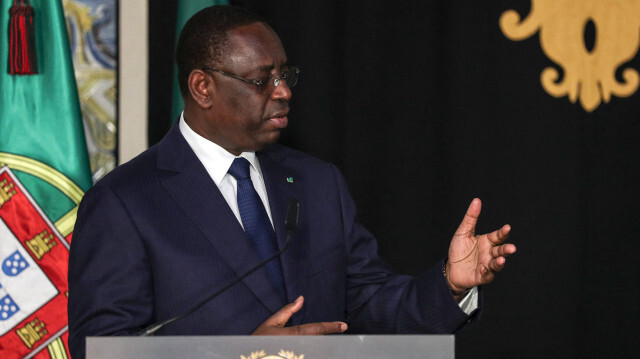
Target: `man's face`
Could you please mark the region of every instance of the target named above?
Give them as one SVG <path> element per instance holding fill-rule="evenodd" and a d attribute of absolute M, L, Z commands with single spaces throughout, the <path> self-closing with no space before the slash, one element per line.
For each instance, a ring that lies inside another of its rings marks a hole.
<path fill-rule="evenodd" d="M 228 31 L 228 40 L 222 60 L 222 64 L 217 69 L 251 80 L 265 80 L 269 83 L 264 89 L 217 72 L 208 73 L 214 80 L 211 85 L 215 88 L 211 111 L 207 111 L 206 118 L 201 129 L 206 137 L 236 155 L 244 151 L 257 151 L 277 141 L 281 130 L 287 126 L 287 117 L 291 92 L 285 80 L 275 87 L 272 80 L 281 74 L 287 67 L 287 58 L 279 38 L 271 28 L 262 23 L 255 23 Z"/>

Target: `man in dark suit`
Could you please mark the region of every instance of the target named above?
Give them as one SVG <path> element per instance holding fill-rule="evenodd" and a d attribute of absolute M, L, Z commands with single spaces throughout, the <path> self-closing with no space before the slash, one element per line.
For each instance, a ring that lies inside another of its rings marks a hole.
<path fill-rule="evenodd" d="M 289 66 L 278 36 L 263 20 L 244 10 L 231 7 L 212 7 L 199 12 L 186 24 L 178 44 L 179 81 L 186 106 L 179 122 L 161 142 L 112 172 L 88 191 L 80 206 L 70 254 L 69 279 L 69 309 L 70 347 L 73 359 L 83 358 L 85 336 L 133 334 L 149 325 L 183 313 L 282 247 L 286 238 L 284 219 L 288 200 L 298 198 L 300 205 L 299 224 L 291 246 L 278 258 L 207 303 L 195 313 L 164 327 L 157 333 L 167 335 L 264 334 L 320 334 L 341 332 L 364 333 L 453 333 L 477 316 L 480 304 L 477 286 L 492 281 L 494 273 L 503 268 L 506 256 L 515 252 L 513 244 L 504 244 L 510 229 L 508 225 L 487 235 L 475 235 L 474 230 L 481 203 L 474 199 L 451 243 L 447 258 L 417 277 L 394 274 L 378 256 L 375 239 L 356 220 L 356 209 L 340 173 L 334 166 L 301 153 L 275 144 L 282 128 L 287 126 L 291 88 L 297 80 L 298 70 Z"/>

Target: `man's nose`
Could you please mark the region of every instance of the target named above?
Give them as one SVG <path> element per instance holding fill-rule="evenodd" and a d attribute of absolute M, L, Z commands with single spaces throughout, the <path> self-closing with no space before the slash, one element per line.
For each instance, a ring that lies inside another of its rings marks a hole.
<path fill-rule="evenodd" d="M 286 80 L 281 80 L 278 86 L 275 87 L 271 95 L 271 99 L 273 100 L 280 101 L 288 101 L 291 99 L 292 95 L 291 89 L 288 85 Z"/>

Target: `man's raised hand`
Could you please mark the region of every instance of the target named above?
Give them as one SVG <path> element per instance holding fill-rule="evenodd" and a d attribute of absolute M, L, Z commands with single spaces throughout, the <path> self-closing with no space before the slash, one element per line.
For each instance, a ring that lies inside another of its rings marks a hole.
<path fill-rule="evenodd" d="M 453 237 L 449 248 L 448 259 L 446 267 L 446 279 L 454 292 L 462 292 L 477 285 L 489 283 L 493 280 L 495 272 L 499 271 L 504 267 L 507 256 L 516 252 L 516 246 L 510 243 L 504 244 L 509 235 L 511 228 L 508 224 L 491 233 L 480 235 L 475 235 L 475 229 L 482 205 L 480 199 L 475 198 L 471 203 L 462 221 Z"/>

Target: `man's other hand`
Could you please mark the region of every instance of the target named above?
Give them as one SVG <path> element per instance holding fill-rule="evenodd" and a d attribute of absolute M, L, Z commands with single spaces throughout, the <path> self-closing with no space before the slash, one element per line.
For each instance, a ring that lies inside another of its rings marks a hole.
<path fill-rule="evenodd" d="M 301 309 L 304 301 L 304 297 L 300 296 L 293 302 L 288 304 L 270 317 L 257 328 L 252 334 L 255 335 L 320 335 L 345 332 L 348 328 L 346 323 L 342 322 L 326 322 L 310 323 L 297 326 L 285 327 L 285 325 L 292 315 Z"/>
<path fill-rule="evenodd" d="M 482 205 L 480 199 L 475 198 L 471 203 L 463 220 L 453 237 L 449 249 L 446 275 L 449 286 L 456 292 L 462 292 L 472 287 L 491 282 L 495 273 L 503 269 L 506 261 L 506 257 L 516 252 L 516 246 L 510 243 L 504 243 L 508 237 L 511 229 L 510 225 L 505 225 L 501 228 L 491 233 L 480 235 L 475 235 L 475 229 Z"/>

